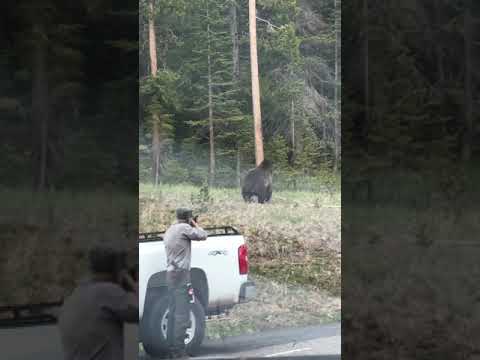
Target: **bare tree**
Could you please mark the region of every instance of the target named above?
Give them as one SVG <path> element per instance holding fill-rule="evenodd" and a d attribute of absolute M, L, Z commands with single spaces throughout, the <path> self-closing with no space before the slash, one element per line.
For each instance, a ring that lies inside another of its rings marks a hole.
<path fill-rule="evenodd" d="M 35 142 L 39 144 L 38 151 L 38 171 L 36 181 L 37 190 L 42 190 L 46 187 L 47 165 L 48 124 L 49 112 L 49 104 L 47 66 L 47 42 L 45 32 L 45 27 L 39 20 L 34 27 L 34 43 L 33 56 L 32 99 L 32 116 L 34 124 L 35 133 L 33 134 Z"/>
<path fill-rule="evenodd" d="M 255 147 L 255 155 L 257 167 L 263 161 L 264 157 L 261 114 L 260 97 L 260 90 L 258 68 L 257 50 L 256 27 L 256 0 L 249 0 L 249 21 L 250 43 L 251 67 L 252 97 L 253 109 L 254 125 Z"/>
<path fill-rule="evenodd" d="M 160 169 L 160 157 L 161 149 L 160 142 L 161 144 L 160 135 L 160 117 L 158 113 L 152 113 L 152 160 L 153 164 L 152 169 L 154 180 L 155 187 L 159 183 Z M 155 34 L 154 11 L 154 0 L 149 0 L 149 44 L 150 66 L 151 76 L 156 77 L 158 69 L 157 64 L 156 38 Z"/>
<path fill-rule="evenodd" d="M 339 97 L 338 95 L 339 91 L 339 45 L 338 47 L 340 41 L 338 28 L 339 28 L 338 20 L 339 18 L 337 10 L 337 0 L 334 0 L 334 17 L 335 25 L 334 23 L 335 39 L 335 69 L 334 92 L 334 139 L 335 155 L 334 170 L 336 173 L 339 169 L 340 157 L 340 137 L 341 131 L 340 126 Z"/>
<path fill-rule="evenodd" d="M 209 132 L 210 159 L 209 164 L 209 184 L 213 185 L 215 177 L 215 146 L 214 135 L 213 112 L 213 91 L 212 70 L 211 47 L 211 41 L 210 20 L 209 5 L 207 0 L 207 10 L 206 8 L 207 16 L 207 47 L 208 51 L 207 55 L 208 65 L 208 92 Z"/>
<path fill-rule="evenodd" d="M 236 0 L 232 0 L 230 12 L 231 12 L 231 28 L 232 50 L 232 61 L 233 65 L 232 70 L 232 81 L 237 82 L 240 76 L 239 46 L 238 26 L 237 5 Z"/>
<path fill-rule="evenodd" d="M 291 158 L 292 164 L 295 160 L 296 152 L 296 148 L 295 143 L 296 145 L 295 130 L 295 102 L 293 98 L 292 97 L 291 104 L 291 146 L 292 156 Z"/>
<path fill-rule="evenodd" d="M 230 11 L 231 15 L 231 30 L 232 52 L 232 80 L 237 87 L 240 76 L 240 61 L 238 25 L 237 4 L 237 0 L 231 0 L 231 7 Z M 241 186 L 241 155 L 240 144 L 241 143 L 237 142 L 236 157 L 236 162 L 237 184 L 240 189 Z"/>
<path fill-rule="evenodd" d="M 467 0 L 465 3 L 464 24 L 465 70 L 465 80 L 464 84 L 465 102 L 465 129 L 463 138 L 462 157 L 464 161 L 469 161 L 471 157 L 472 147 L 473 117 L 472 86 L 472 26 L 471 7 L 472 3 L 471 0 Z"/>
<path fill-rule="evenodd" d="M 369 119 L 369 104 L 370 100 L 369 91 L 369 58 L 368 60 L 369 52 L 369 27 L 368 18 L 369 14 L 368 9 L 368 0 L 363 0 L 363 13 L 365 34 L 364 35 L 364 89 L 365 95 L 364 93 L 365 109 L 365 123 L 367 127 Z"/>

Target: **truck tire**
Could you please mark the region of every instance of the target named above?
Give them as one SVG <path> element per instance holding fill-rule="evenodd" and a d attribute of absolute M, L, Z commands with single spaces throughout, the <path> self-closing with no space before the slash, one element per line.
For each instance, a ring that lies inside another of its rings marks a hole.
<path fill-rule="evenodd" d="M 164 296 L 153 300 L 149 309 L 145 309 L 140 326 L 140 339 L 146 353 L 153 357 L 165 355 L 168 350 L 168 345 L 166 337 L 167 332 L 168 310 L 168 298 Z M 200 303 L 196 302 L 191 305 L 190 315 L 191 327 L 187 329 L 186 350 L 189 354 L 195 354 L 203 341 L 205 334 L 205 311 Z"/>

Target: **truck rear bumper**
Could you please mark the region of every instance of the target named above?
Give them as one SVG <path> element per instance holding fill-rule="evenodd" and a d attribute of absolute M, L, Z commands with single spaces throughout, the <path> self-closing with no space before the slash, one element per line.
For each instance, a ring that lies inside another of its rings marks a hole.
<path fill-rule="evenodd" d="M 247 281 L 241 285 L 240 291 L 239 302 L 242 303 L 248 302 L 254 299 L 256 295 L 256 287 L 254 282 L 252 281 Z"/>

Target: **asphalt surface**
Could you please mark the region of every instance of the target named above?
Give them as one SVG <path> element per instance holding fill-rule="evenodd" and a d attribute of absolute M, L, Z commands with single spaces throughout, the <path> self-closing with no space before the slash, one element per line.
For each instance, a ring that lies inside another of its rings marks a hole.
<path fill-rule="evenodd" d="M 197 360 L 216 359 L 260 358 L 293 358 L 302 356 L 309 357 L 321 360 L 336 360 L 340 359 L 341 347 L 341 329 L 340 322 L 328 325 L 316 326 L 294 329 L 283 329 L 263 332 L 255 334 L 231 337 L 216 341 L 205 341 L 200 352 L 193 359 Z M 158 360 L 148 357 L 144 357 L 143 360 Z"/>
<path fill-rule="evenodd" d="M 320 360 L 340 360 L 341 343 L 340 330 L 340 323 L 296 329 L 285 329 L 263 332 L 258 334 L 230 337 L 217 341 L 205 341 L 199 354 L 193 358 L 194 360 L 248 358 L 286 358 L 307 357 Z M 0 329 L 0 347 L 3 359 L 14 360 L 35 360 L 39 359 L 62 360 L 62 355 L 58 331 L 55 326 L 39 326 L 35 327 L 8 329 Z M 137 358 L 138 345 L 137 326 L 128 326 L 125 332 L 126 360 Z M 151 357 L 143 356 L 138 358 L 144 360 L 153 360 Z"/>
<path fill-rule="evenodd" d="M 63 360 L 63 357 L 58 329 L 55 325 L 9 328 L 0 328 L 0 359 L 11 360 Z M 137 326 L 127 326 L 125 333 L 125 360 L 137 359 L 138 355 L 138 349 Z"/>

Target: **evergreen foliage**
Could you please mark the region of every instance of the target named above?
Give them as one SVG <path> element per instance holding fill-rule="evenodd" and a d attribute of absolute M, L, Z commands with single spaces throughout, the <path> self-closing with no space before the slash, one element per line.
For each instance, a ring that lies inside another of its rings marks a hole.
<path fill-rule="evenodd" d="M 2 114 L 2 130 L 0 134 L 0 175 L 5 186 L 16 186 L 40 190 L 58 190 L 73 186 L 83 188 L 109 186 L 126 187 L 134 192 L 137 179 L 137 152 L 130 150 L 135 147 L 137 126 L 135 121 L 138 97 L 138 49 L 137 34 L 130 31 L 137 18 L 137 7 L 127 2 L 103 2 L 87 0 L 64 2 L 56 0 L 37 1 L 25 0 L 6 0 L 1 3 L 0 22 L 4 25 L 0 34 L 2 45 L 0 52 L 0 110 Z M 121 63 L 114 60 L 119 57 L 123 57 Z"/>
<path fill-rule="evenodd" d="M 153 81 L 149 72 L 148 33 L 147 28 L 148 10 L 145 4 L 141 17 L 140 45 L 142 114 L 140 119 L 141 149 L 141 181 L 151 181 L 150 171 L 151 132 L 148 114 L 154 111 L 164 117 L 162 135 L 169 145 L 163 148 L 163 167 L 161 181 L 165 183 L 188 182 L 202 184 L 207 180 L 210 154 L 210 126 L 213 122 L 213 135 L 215 166 L 215 184 L 219 186 L 240 186 L 240 180 L 248 169 L 254 166 L 253 126 L 251 98 L 248 16 L 248 0 L 198 0 L 175 2 L 164 0 L 156 0 L 154 14 L 155 18 L 159 72 Z M 290 180 L 299 175 L 318 176 L 318 169 L 333 171 L 335 134 L 335 112 L 334 95 L 335 61 L 335 44 L 340 14 L 340 1 L 335 12 L 335 0 L 308 1 L 286 0 L 258 0 L 257 5 L 257 30 L 263 130 L 266 156 L 273 160 L 277 176 L 284 178 L 284 184 L 295 184 Z"/>

